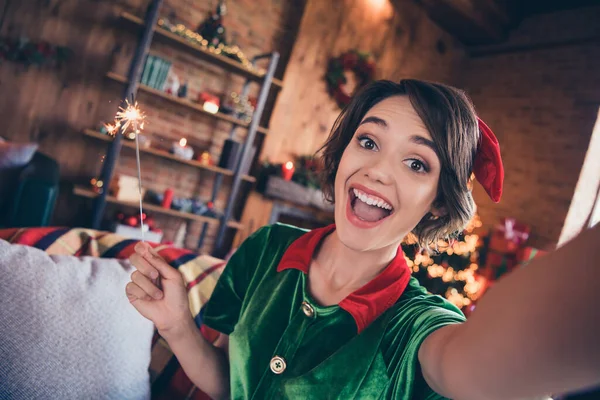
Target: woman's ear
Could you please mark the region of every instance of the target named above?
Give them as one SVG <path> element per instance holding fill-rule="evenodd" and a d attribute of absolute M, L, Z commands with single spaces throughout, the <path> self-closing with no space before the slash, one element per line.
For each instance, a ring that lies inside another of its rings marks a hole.
<path fill-rule="evenodd" d="M 443 217 L 447 215 L 447 211 L 445 206 L 440 206 L 438 207 L 434 206 L 433 205 L 430 211 L 431 215 L 436 219 Z"/>

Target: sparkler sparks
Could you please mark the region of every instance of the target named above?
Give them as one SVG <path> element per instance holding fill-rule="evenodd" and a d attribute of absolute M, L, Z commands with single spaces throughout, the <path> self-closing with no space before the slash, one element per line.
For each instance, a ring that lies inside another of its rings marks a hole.
<path fill-rule="evenodd" d="M 144 123 L 145 115 L 140 109 L 137 102 L 134 102 L 134 104 L 130 104 L 128 100 L 126 100 L 126 108 L 120 107 L 119 106 L 119 110 L 116 114 L 115 119 L 115 127 L 118 129 L 122 124 L 122 133 L 124 134 L 130 128 L 136 135 L 140 133 L 144 128 Z M 110 131 L 107 125 L 107 129 L 110 133 Z"/>
<path fill-rule="evenodd" d="M 119 131 L 120 127 L 120 122 L 115 122 L 114 124 L 106 123 L 104 126 L 107 132 L 107 134 L 114 137 Z"/>

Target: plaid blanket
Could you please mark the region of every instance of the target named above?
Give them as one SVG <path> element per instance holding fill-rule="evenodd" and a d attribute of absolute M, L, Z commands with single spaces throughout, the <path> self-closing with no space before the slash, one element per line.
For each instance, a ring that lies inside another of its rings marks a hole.
<path fill-rule="evenodd" d="M 15 228 L 0 230 L 0 238 L 11 243 L 30 246 L 43 250 L 48 254 L 57 255 L 89 256 L 103 258 L 110 258 L 125 259 L 134 253 L 134 247 L 138 240 L 127 239 L 113 233 L 80 228 L 47 227 L 49 228 Z M 189 250 L 155 243 L 149 244 L 173 267 L 178 269 L 182 275 L 187 286 L 190 309 L 197 325 L 201 328 L 201 309 L 210 297 L 217 282 L 225 266 L 225 261 L 206 255 L 199 255 Z M 203 327 L 203 333 L 210 338 L 211 334 Z"/>

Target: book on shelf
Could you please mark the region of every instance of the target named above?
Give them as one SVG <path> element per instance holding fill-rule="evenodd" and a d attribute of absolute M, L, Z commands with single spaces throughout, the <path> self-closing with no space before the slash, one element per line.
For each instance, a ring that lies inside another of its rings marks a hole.
<path fill-rule="evenodd" d="M 141 83 L 152 88 L 162 91 L 164 87 L 168 74 L 171 68 L 172 63 L 157 56 L 152 55 L 148 55 L 145 62 L 141 80 Z"/>

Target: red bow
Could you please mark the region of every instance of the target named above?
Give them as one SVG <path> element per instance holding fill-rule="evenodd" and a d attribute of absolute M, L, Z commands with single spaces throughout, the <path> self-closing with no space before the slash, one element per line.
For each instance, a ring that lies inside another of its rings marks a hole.
<path fill-rule="evenodd" d="M 482 120 L 478 118 L 478 124 L 480 132 L 480 140 L 478 150 L 474 160 L 473 171 L 477 180 L 483 187 L 494 202 L 499 202 L 502 192 L 504 173 L 498 140 L 492 131 Z"/>

